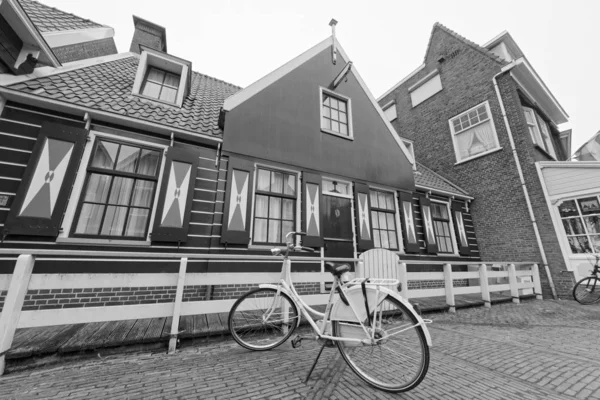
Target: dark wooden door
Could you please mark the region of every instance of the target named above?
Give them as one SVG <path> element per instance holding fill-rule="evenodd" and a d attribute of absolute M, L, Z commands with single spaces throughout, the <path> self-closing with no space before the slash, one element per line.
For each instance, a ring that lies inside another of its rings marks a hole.
<path fill-rule="evenodd" d="M 353 258 L 354 254 L 354 249 L 352 225 L 352 220 L 351 199 L 347 198 L 323 195 L 323 233 L 325 245 L 324 253 L 325 257 L 342 257 Z"/>

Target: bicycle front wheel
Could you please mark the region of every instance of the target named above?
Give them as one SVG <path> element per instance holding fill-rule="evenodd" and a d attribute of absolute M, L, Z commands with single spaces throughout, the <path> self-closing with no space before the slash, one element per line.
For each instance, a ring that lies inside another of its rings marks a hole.
<path fill-rule="evenodd" d="M 427 372 L 429 364 L 429 349 L 423 330 L 413 312 L 395 298 L 387 296 L 377 307 L 372 317 L 374 329 L 374 341 L 370 344 L 362 344 L 355 342 L 335 341 L 343 357 L 351 369 L 366 382 L 379 389 L 390 392 L 403 392 L 415 388 L 424 378 Z M 361 326 L 356 322 L 333 321 L 332 327 L 334 336 L 358 338 L 359 339 L 368 338 Z M 363 325 L 368 326 L 368 321 L 364 320 Z"/>
<path fill-rule="evenodd" d="M 242 346 L 250 350 L 255 350 L 259 351 L 272 349 L 280 345 L 290 337 L 298 323 L 299 317 L 296 305 L 286 294 L 270 288 L 257 288 L 246 293 L 235 302 L 229 314 L 228 321 L 229 329 L 235 341 Z"/>
<path fill-rule="evenodd" d="M 586 305 L 594 303 L 600 301 L 600 280 L 595 277 L 587 277 L 580 280 L 575 286 L 573 290 L 573 296 L 577 302 L 581 304 Z"/>

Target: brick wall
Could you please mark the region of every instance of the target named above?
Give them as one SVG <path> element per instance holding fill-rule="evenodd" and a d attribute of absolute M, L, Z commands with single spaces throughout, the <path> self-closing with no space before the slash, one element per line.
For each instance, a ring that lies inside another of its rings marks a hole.
<path fill-rule="evenodd" d="M 106 38 L 104 39 L 98 40 L 75 44 L 53 48 L 53 51 L 61 63 L 63 63 L 113 54 L 117 54 L 116 46 L 113 38 Z"/>
<path fill-rule="evenodd" d="M 433 33 L 424 68 L 379 102 L 384 104 L 392 100 L 396 101 L 398 118 L 392 123 L 400 135 L 414 141 L 414 149 L 417 160 L 466 190 L 475 198 L 470 207 L 482 261 L 531 261 L 541 263 L 541 257 L 512 153 L 508 134 L 502 116 L 492 79 L 502 66 L 497 60 L 470 46 L 438 27 Z M 539 218 L 543 220 L 540 224 L 547 241 L 546 250 L 551 250 L 552 266 L 554 273 L 560 269 L 560 252 L 550 221 L 533 162 L 533 146 L 529 135 L 526 131 L 514 82 L 507 75 L 502 93 L 506 103 L 510 103 L 510 115 L 514 120 L 512 128 L 531 198 Z M 448 119 L 484 102 L 488 101 L 501 150 L 457 165 Z M 443 90 L 413 108 L 408 90 L 413 85 L 436 68 L 439 69 Z M 546 296 L 550 293 L 544 269 L 540 268 Z M 445 62 L 438 63 L 439 56 L 446 56 Z"/>

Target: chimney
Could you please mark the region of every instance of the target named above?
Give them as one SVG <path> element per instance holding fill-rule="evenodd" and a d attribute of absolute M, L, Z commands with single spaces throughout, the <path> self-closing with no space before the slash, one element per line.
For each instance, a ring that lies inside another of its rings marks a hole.
<path fill-rule="evenodd" d="M 165 28 L 138 17 L 134 15 L 133 18 L 135 29 L 130 48 L 130 52 L 141 53 L 140 45 L 144 46 L 163 52 L 167 53 L 166 32 Z"/>

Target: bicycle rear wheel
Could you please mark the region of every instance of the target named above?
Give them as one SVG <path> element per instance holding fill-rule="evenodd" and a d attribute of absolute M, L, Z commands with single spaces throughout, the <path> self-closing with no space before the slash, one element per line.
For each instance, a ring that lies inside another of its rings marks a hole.
<path fill-rule="evenodd" d="M 372 317 L 375 321 L 375 332 L 376 344 L 359 344 L 355 342 L 336 341 L 337 346 L 348 365 L 358 376 L 371 385 L 381 390 L 392 392 L 402 392 L 410 390 L 417 386 L 424 378 L 427 372 L 429 364 L 429 348 L 422 327 L 418 325 L 418 320 L 406 306 L 391 296 L 387 296 L 377 307 Z M 366 338 L 366 334 L 361 326 L 356 322 L 333 321 L 332 327 L 334 336 L 360 338 Z M 368 326 L 368 321 L 363 321 L 364 326 Z"/>
<path fill-rule="evenodd" d="M 573 290 L 573 296 L 578 303 L 585 305 L 592 304 L 600 301 L 600 280 L 595 277 L 587 277 L 580 280 L 575 286 Z"/>
<path fill-rule="evenodd" d="M 228 319 L 229 329 L 235 341 L 242 346 L 250 350 L 262 351 L 272 349 L 280 345 L 290 337 L 298 323 L 299 317 L 296 305 L 286 294 L 281 292 L 277 295 L 277 290 L 269 288 L 256 288 L 245 294 L 236 301 L 230 311 Z"/>

